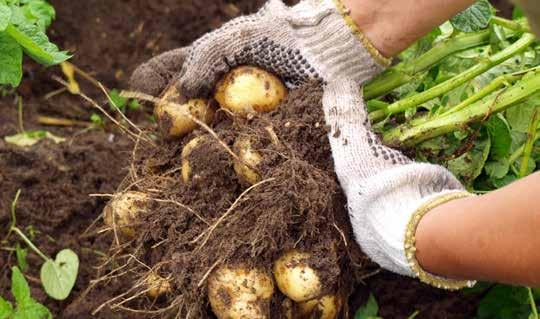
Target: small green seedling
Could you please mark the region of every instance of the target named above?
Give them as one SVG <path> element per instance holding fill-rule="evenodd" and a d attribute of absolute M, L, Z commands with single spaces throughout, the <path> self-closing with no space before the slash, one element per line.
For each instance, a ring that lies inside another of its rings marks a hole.
<path fill-rule="evenodd" d="M 126 113 L 127 110 L 132 111 L 138 109 L 140 106 L 139 102 L 135 99 L 131 99 L 123 97 L 120 95 L 120 91 L 116 89 L 114 89 L 109 92 L 109 102 L 111 110 L 115 111 L 115 110 L 119 109 L 122 113 Z"/>
<path fill-rule="evenodd" d="M 52 319 L 52 315 L 46 307 L 33 299 L 30 294 L 30 289 L 28 284 L 22 273 L 18 267 L 12 267 L 12 278 L 11 291 L 16 303 L 15 307 L 9 302 L 0 296 L 0 319 L 21 319 L 25 318 L 32 319 Z"/>
<path fill-rule="evenodd" d="M 56 256 L 54 260 L 42 253 L 32 242 L 16 225 L 16 217 L 15 213 L 16 207 L 21 191 L 19 189 L 11 206 L 12 222 L 7 237 L 13 232 L 23 239 L 30 249 L 40 256 L 44 261 L 40 273 L 40 278 L 46 293 L 52 298 L 58 300 L 63 300 L 68 297 L 75 283 L 77 276 L 79 264 L 79 260 L 76 253 L 69 249 L 61 250 Z M 26 254 L 16 251 L 19 265 L 26 263 L 22 257 Z M 0 315 L 0 319 L 4 318 Z"/>
<path fill-rule="evenodd" d="M 359 308 L 356 313 L 354 319 L 384 319 L 378 315 L 379 311 L 379 307 L 377 302 L 373 294 L 370 294 L 369 298 L 365 305 Z M 416 311 L 406 319 L 414 319 L 418 316 L 420 312 Z"/>
<path fill-rule="evenodd" d="M 55 10 L 46 0 L 0 0 L 0 85 L 10 85 L 14 87 L 18 86 L 22 78 L 22 70 L 23 52 L 37 62 L 46 66 L 54 65 L 62 62 L 70 58 L 70 55 L 63 51 L 60 51 L 57 46 L 50 42 L 45 32 L 55 17 Z"/>
<path fill-rule="evenodd" d="M 38 131 L 25 131 L 22 133 L 10 136 L 6 136 L 4 139 L 7 143 L 15 145 L 22 147 L 27 147 L 32 146 L 39 142 L 39 141 L 44 139 L 48 139 L 52 141 L 57 144 L 61 143 L 66 141 L 66 139 L 55 135 L 47 131 L 40 130 Z"/>

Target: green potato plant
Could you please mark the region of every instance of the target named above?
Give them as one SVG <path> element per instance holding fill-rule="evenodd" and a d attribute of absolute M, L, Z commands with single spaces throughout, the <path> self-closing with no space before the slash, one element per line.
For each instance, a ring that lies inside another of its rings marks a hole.
<path fill-rule="evenodd" d="M 37 62 L 46 66 L 54 65 L 63 62 L 71 57 L 66 51 L 60 51 L 56 45 L 50 42 L 45 32 L 55 18 L 55 10 L 46 0 L 0 0 L 0 85 L 10 85 L 14 87 L 18 86 L 22 78 L 22 62 L 24 53 Z"/>

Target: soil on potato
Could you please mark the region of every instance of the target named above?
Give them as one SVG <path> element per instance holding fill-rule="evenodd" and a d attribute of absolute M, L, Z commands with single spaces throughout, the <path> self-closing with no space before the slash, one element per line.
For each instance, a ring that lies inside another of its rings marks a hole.
<path fill-rule="evenodd" d="M 133 143 L 109 125 L 103 130 L 86 131 L 82 126 L 61 127 L 40 125 L 39 116 L 45 115 L 88 122 L 95 111 L 78 97 L 63 93 L 44 100 L 45 95 L 61 87 L 50 78 L 54 74 L 62 76 L 58 67 L 46 69 L 26 61 L 24 81 L 16 92 L 24 101 L 24 126 L 26 130 L 45 129 L 68 139 L 66 143 L 58 144 L 46 141 L 26 149 L 6 144 L 3 137 L 17 133 L 19 126 L 15 100 L 12 94 L 0 98 L 0 234 L 6 234 L 10 219 L 10 204 L 18 188 L 22 190 L 17 211 L 18 225 L 28 233 L 35 233 L 35 243 L 47 254 L 53 257 L 60 249 L 68 247 L 76 251 L 81 259 L 79 276 L 72 294 L 66 301 L 58 302 L 46 297 L 39 282 L 39 268 L 42 262 L 38 256 L 30 252 L 28 258 L 30 269 L 26 274 L 34 297 L 51 309 L 56 318 L 148 318 L 146 314 L 112 311 L 106 306 L 93 317 L 92 311 L 121 292 L 126 292 L 134 283 L 117 281 L 111 285 L 101 285 L 99 290 L 87 290 L 91 281 L 104 273 L 105 255 L 110 252 L 114 238 L 110 234 L 98 236 L 95 232 L 106 198 L 88 196 L 95 193 L 112 193 L 128 173 Z M 100 0 L 77 1 L 50 0 L 56 8 L 58 18 L 51 28 L 50 37 L 61 47 L 74 53 L 73 63 L 104 83 L 108 88 L 125 88 L 130 74 L 138 64 L 161 52 L 186 45 L 208 31 L 220 26 L 224 22 L 240 14 L 255 11 L 264 1 L 243 0 L 239 1 L 211 0 L 194 1 L 178 0 L 145 1 L 137 0 L 113 1 Z M 412 279 L 405 278 L 382 271 L 362 280 L 349 302 L 351 311 L 365 303 L 370 292 L 376 296 L 380 306 L 380 315 L 385 318 L 406 318 L 416 310 L 420 311 L 418 318 L 473 318 L 479 296 L 445 292 L 425 286 Z M 15 244 L 15 236 L 11 235 L 10 243 L 0 246 L 0 295 L 10 298 L 10 267 L 17 264 L 13 253 L 7 250 Z M 305 144 L 299 145 L 295 151 L 324 172 L 331 161 L 323 162 L 329 153 L 322 152 L 327 146 L 325 138 L 321 137 L 321 143 L 312 148 Z M 228 207 L 235 198 L 212 191 L 212 187 L 207 187 L 205 194 L 214 198 L 215 207 Z M 83 91 L 100 102 L 106 101 L 96 88 L 79 78 Z M 153 127 L 146 120 L 149 108 L 130 113 L 142 127 Z M 153 263 L 169 253 L 165 248 L 158 246 L 157 253 L 145 257 Z M 205 167 L 211 170 L 228 164 L 218 161 L 209 161 Z M 140 297 L 136 305 L 148 310 L 148 300 Z M 246 187 L 234 182 L 237 188 L 229 190 L 236 195 Z M 226 173 L 229 178 L 234 178 L 229 167 L 220 175 L 223 182 Z M 178 155 L 178 147 L 162 150 Z M 216 152 L 212 158 L 224 158 L 228 155 Z M 169 223 L 179 225 L 180 221 L 170 216 Z M 282 174 L 294 171 L 289 167 L 284 167 Z M 156 238 L 169 237 L 169 234 L 159 233 Z M 158 306 L 167 305 L 166 300 L 159 300 Z M 310 131 L 300 130 L 296 134 L 305 134 Z M 339 225 L 347 224 L 342 221 L 335 221 Z M 370 265 L 361 272 L 371 270 Z"/>

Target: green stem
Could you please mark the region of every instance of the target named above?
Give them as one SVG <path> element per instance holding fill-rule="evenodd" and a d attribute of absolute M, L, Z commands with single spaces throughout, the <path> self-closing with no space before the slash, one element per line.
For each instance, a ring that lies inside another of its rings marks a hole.
<path fill-rule="evenodd" d="M 388 108 L 389 103 L 382 101 L 374 99 L 375 100 L 370 100 L 366 102 L 368 111 L 374 110 L 385 109 L 387 106 Z"/>
<path fill-rule="evenodd" d="M 495 16 L 494 15 L 491 19 L 492 23 L 517 32 L 525 32 L 532 33 L 532 32 L 529 25 L 527 21 L 524 21 L 524 23 L 522 23 L 506 19 L 501 17 Z"/>
<path fill-rule="evenodd" d="M 531 288 L 527 287 L 529 299 L 531 307 L 532 315 L 533 313 L 533 319 L 539 319 L 539 317 L 536 304 L 533 293 Z"/>
<path fill-rule="evenodd" d="M 519 178 L 525 177 L 527 174 L 528 166 L 534 143 L 536 139 L 537 128 L 540 120 L 539 112 L 539 108 L 537 107 L 534 112 L 531 121 L 529 125 L 527 136 L 527 140 L 524 147 L 523 156 L 521 163 L 519 174 Z"/>
<path fill-rule="evenodd" d="M 427 70 L 451 54 L 488 43 L 490 38 L 490 31 L 487 30 L 476 33 L 463 35 L 447 39 L 439 43 L 425 53 L 411 61 L 402 62 L 388 70 L 368 84 L 364 88 L 364 98 L 368 100 L 379 97 L 412 80 L 415 74 Z"/>
<path fill-rule="evenodd" d="M 371 121 L 378 121 L 389 115 L 403 112 L 407 109 L 421 104 L 432 99 L 442 95 L 460 86 L 479 75 L 517 54 L 523 51 L 535 41 L 535 36 L 526 32 L 521 38 L 511 45 L 503 50 L 482 61 L 473 67 L 450 79 L 423 92 L 419 93 L 398 101 L 388 106 L 388 108 L 376 114 L 370 114 Z"/>
<path fill-rule="evenodd" d="M 16 225 L 16 207 L 21 193 L 21 189 L 17 190 L 17 191 L 13 201 L 12 200 L 11 207 L 11 223 L 6 236 L 5 236 L 3 241 L 7 241 L 9 238 L 11 234 L 12 230 Z"/>
<path fill-rule="evenodd" d="M 535 71 L 530 77 L 526 77 L 500 94 L 494 93 L 492 98 L 478 101 L 461 111 L 444 116 L 436 117 L 419 125 L 413 126 L 409 124 L 405 124 L 390 130 L 383 134 L 383 140 L 386 144 L 400 146 L 398 145 L 412 146 L 428 139 L 461 129 L 471 123 L 483 120 L 490 115 L 504 110 L 530 96 L 540 91 L 540 71 Z"/>
<path fill-rule="evenodd" d="M 16 227 L 12 227 L 11 230 L 12 230 L 20 236 L 32 250 L 38 254 L 44 261 L 47 261 L 51 259 L 48 257 L 39 250 L 25 235 L 20 229 Z"/>

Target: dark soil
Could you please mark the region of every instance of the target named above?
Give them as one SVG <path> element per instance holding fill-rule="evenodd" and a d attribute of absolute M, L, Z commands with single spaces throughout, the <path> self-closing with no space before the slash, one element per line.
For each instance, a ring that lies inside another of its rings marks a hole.
<path fill-rule="evenodd" d="M 27 130 L 46 129 L 69 140 L 59 145 L 46 141 L 26 149 L 6 144 L 2 137 L 17 133 L 18 125 L 16 103 L 13 94 L 0 98 L 0 216 L 0 233 L 5 235 L 10 221 L 10 204 L 18 188 L 22 190 L 17 211 L 18 225 L 28 233 L 35 232 L 35 243 L 47 254 L 52 256 L 64 247 L 76 250 L 81 260 L 80 272 L 73 293 L 66 301 L 56 302 L 46 297 L 39 283 L 39 267 L 42 262 L 37 255 L 30 253 L 28 258 L 30 269 L 26 274 L 32 289 L 32 295 L 47 306 L 59 318 L 147 318 L 147 315 L 124 312 L 112 312 L 106 306 L 95 317 L 90 314 L 100 305 L 134 283 L 114 280 L 96 290 L 88 291 L 90 281 L 102 275 L 110 265 L 104 255 L 111 251 L 112 235 L 96 235 L 96 225 L 101 224 L 100 214 L 107 199 L 88 195 L 113 193 L 129 171 L 133 143 L 109 125 L 103 130 L 87 130 L 79 126 L 61 127 L 43 126 L 37 117 L 44 115 L 83 121 L 88 121 L 94 110 L 78 97 L 63 93 L 46 100 L 45 95 L 61 87 L 50 78 L 54 74 L 61 76 L 59 68 L 45 69 L 27 61 L 23 83 L 17 91 L 24 101 L 24 126 Z M 61 47 L 74 53 L 73 63 L 89 73 L 110 88 L 125 88 L 131 73 L 138 64 L 161 52 L 186 45 L 203 34 L 235 16 L 256 10 L 264 0 L 227 1 L 223 0 L 199 1 L 170 0 L 148 1 L 137 0 L 107 1 L 103 0 L 73 1 L 50 0 L 57 10 L 57 19 L 50 31 L 51 38 Z M 380 315 L 386 318 L 406 318 L 416 310 L 420 310 L 419 318 L 474 318 L 478 296 L 446 292 L 430 288 L 410 279 L 383 272 L 362 280 L 350 301 L 351 311 L 365 302 L 370 292 L 375 295 L 381 308 Z M 217 173 L 211 180 L 222 189 L 229 187 L 226 193 L 215 193 L 207 186 L 204 195 L 214 200 L 198 204 L 210 203 L 217 213 L 228 207 L 245 186 L 234 179 L 228 155 L 217 147 L 211 161 L 198 163 Z M 297 144 L 294 150 L 298 157 L 312 164 L 317 172 L 327 172 L 330 164 L 326 140 L 318 129 L 321 148 L 315 151 Z M 177 234 L 189 233 L 189 228 L 171 214 L 166 224 L 160 225 L 154 235 L 147 230 L 138 240 L 140 244 L 167 238 L 175 240 Z M 9 287 L 10 267 L 17 264 L 14 255 L 4 249 L 15 246 L 16 238 L 13 234 L 8 243 L 0 244 L 0 295 L 10 298 Z M 177 274 L 190 270 L 174 269 L 187 262 L 163 246 L 143 258 L 153 265 L 166 256 L 172 257 L 173 262 L 161 270 L 165 274 L 171 271 Z M 269 147 L 264 167 L 272 167 L 279 162 L 283 170 L 272 173 L 281 178 L 292 178 L 286 175 L 296 170 L 307 176 L 314 173 L 303 171 L 291 159 L 286 166 L 282 156 L 273 154 Z M 276 233 L 264 234 L 272 239 L 252 252 L 271 260 L 279 245 L 290 246 Z M 296 129 L 293 123 L 284 136 L 289 135 L 291 140 L 303 138 L 316 139 L 310 130 Z M 79 78 L 83 91 L 100 102 L 106 101 L 94 86 Z M 145 119 L 150 110 L 140 110 L 131 113 L 141 126 L 152 127 Z M 327 227 L 316 228 L 326 216 L 315 216 L 307 229 L 312 232 L 325 232 Z M 148 309 L 148 299 L 140 298 L 128 305 L 135 308 Z M 155 170 L 164 171 L 178 162 L 156 162 Z M 180 154 L 178 146 L 161 150 L 171 156 Z M 273 198 L 285 205 L 318 205 L 318 202 L 285 204 L 284 198 Z M 330 193 L 337 197 L 339 193 L 332 184 L 321 194 Z M 295 114 L 275 114 L 275 120 L 283 120 Z M 377 269 L 364 263 L 362 274 Z M 160 300 L 152 308 L 164 307 L 168 300 Z M 335 236 L 322 234 L 342 246 Z M 242 250 L 241 256 L 232 254 L 234 258 L 246 257 L 247 250 Z M 259 213 L 263 207 L 251 207 L 251 211 Z M 269 171 L 263 170 L 264 177 L 275 176 Z M 269 199 L 260 194 L 260 200 L 269 204 Z M 221 137 L 231 143 L 233 137 L 225 135 Z M 347 225 L 344 221 L 336 220 L 337 225 Z M 224 239 L 217 230 L 214 237 Z M 338 212 L 340 208 L 334 207 L 329 211 Z M 193 200 L 200 196 L 192 192 Z M 284 222 L 277 219 L 269 219 L 273 222 Z M 355 272 L 350 271 L 351 281 Z"/>

